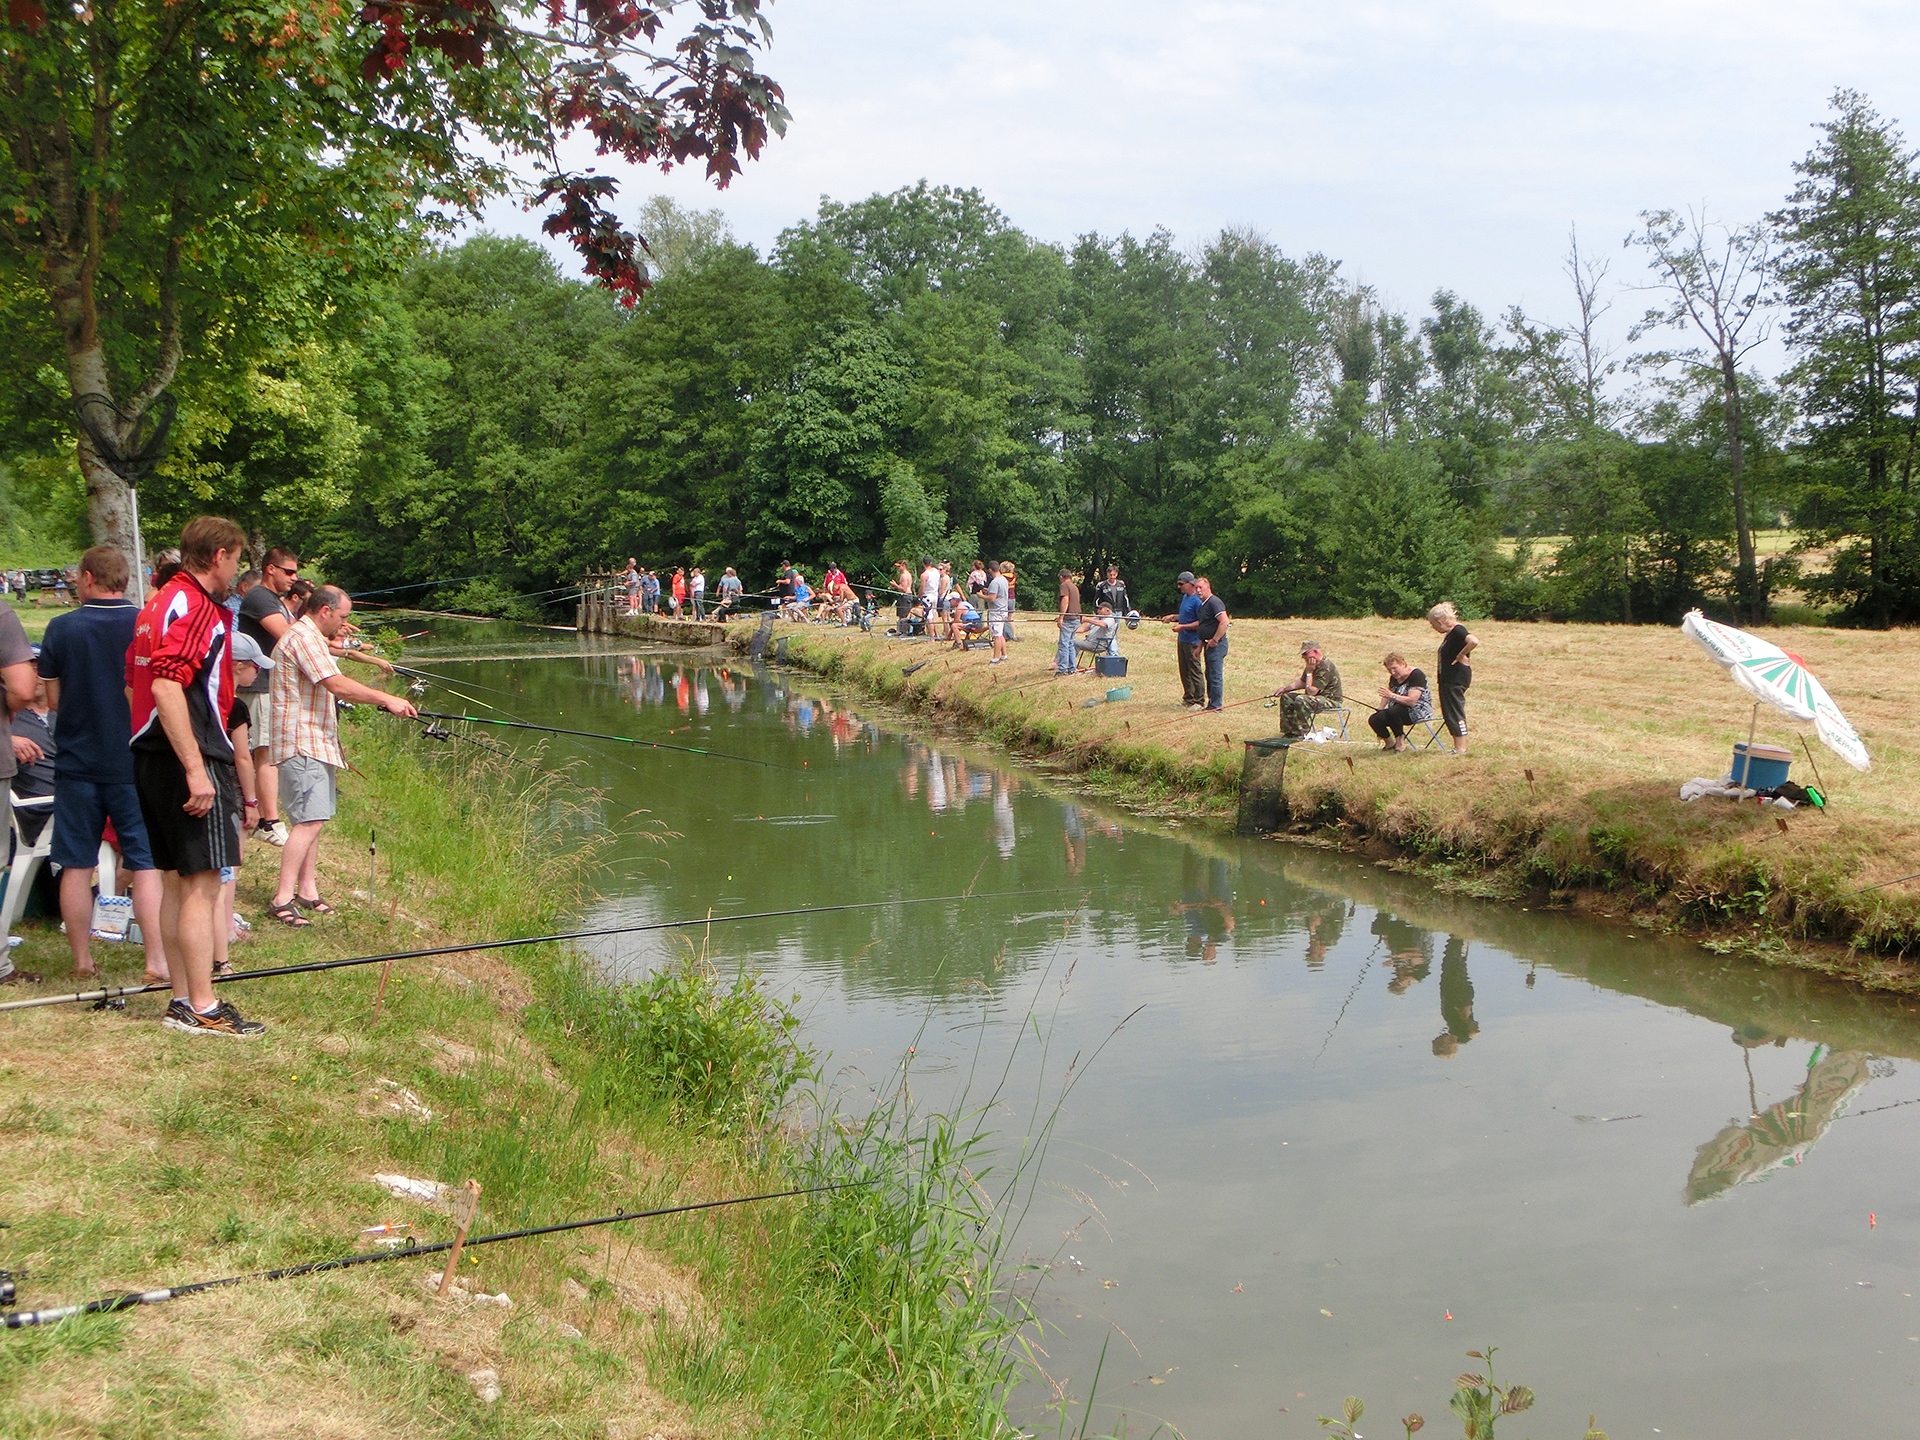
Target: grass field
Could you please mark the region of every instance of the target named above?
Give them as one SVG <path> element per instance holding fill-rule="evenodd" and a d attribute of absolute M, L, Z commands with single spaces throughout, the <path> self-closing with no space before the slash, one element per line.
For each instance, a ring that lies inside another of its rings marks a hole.
<path fill-rule="evenodd" d="M 1735 933 L 1751 944 L 1810 938 L 1850 942 L 1855 954 L 1811 961 L 1842 966 L 1869 985 L 1920 988 L 1920 968 L 1899 958 L 1920 942 L 1920 882 L 1859 894 L 1859 888 L 1920 871 L 1920 753 L 1906 681 L 1920 645 L 1915 633 L 1791 628 L 1771 637 L 1801 655 L 1861 732 L 1875 763 L 1860 775 L 1812 742 L 1830 808 L 1793 812 L 1782 835 L 1770 811 L 1676 798 L 1683 780 L 1726 773 L 1734 741 L 1746 738 L 1751 703 L 1678 628 L 1480 622 L 1470 702 L 1471 755 L 1457 760 L 1439 747 L 1401 756 L 1380 753 L 1356 704 L 1346 744 L 1293 748 L 1286 783 L 1295 818 L 1469 874 L 1492 889 L 1605 890 L 1672 921 Z M 1322 640 L 1355 701 L 1375 701 L 1389 648 L 1430 669 L 1436 638 L 1425 623 L 1387 620 L 1239 621 L 1232 626 L 1225 713 L 1182 712 L 1171 637 L 1151 621 L 1124 637 L 1132 699 L 1085 709 L 1080 702 L 1119 682 L 1047 677 L 1053 654 L 1051 621 L 1026 618 L 1008 664 L 990 669 L 984 650 L 965 653 L 826 627 L 781 627 L 796 658 L 828 675 L 1123 790 L 1139 803 L 1231 815 L 1246 741 L 1279 733 L 1279 713 L 1259 698 L 1298 674 L 1301 638 Z M 1814 782 L 1797 726 L 1762 707 L 1756 739 L 1793 746 L 1795 779 Z"/>
<path fill-rule="evenodd" d="M 668 986 L 615 992 L 556 946 L 396 963 L 381 1000 L 378 966 L 225 986 L 221 993 L 272 1028 L 256 1042 L 187 1038 L 160 1027 L 161 997 L 135 997 L 121 1013 L 67 1005 L 0 1015 L 0 1267 L 22 1272 L 22 1309 L 368 1251 L 364 1227 L 406 1221 L 424 1241 L 450 1238 L 448 1217 L 377 1188 L 376 1172 L 484 1185 L 478 1232 L 784 1188 L 828 1172 L 859 1187 L 811 1202 L 789 1201 L 489 1246 L 459 1267 L 472 1291 L 511 1296 L 511 1310 L 439 1299 L 422 1288 L 442 1256 L 215 1291 L 168 1304 L 14 1333 L 0 1340 L 0 1437 L 506 1437 L 985 1436 L 1005 1433 L 1003 1401 L 1013 1362 L 989 1267 L 980 1264 L 948 1130 L 913 1139 L 875 1124 L 822 1145 L 766 1125 L 797 1054 L 760 1000 L 690 959 Z M 322 890 L 343 912 L 296 933 L 260 918 L 279 852 L 250 841 L 240 891 L 260 933 L 233 953 L 241 969 L 556 929 L 590 880 L 597 826 L 566 785 L 450 747 L 428 747 L 371 716 L 346 737 L 357 767 L 329 836 Z M 0 990 L 4 1000 L 73 989 L 64 938 L 43 921 L 14 956 L 46 982 Z M 137 948 L 97 944 L 109 984 L 138 984 Z M 378 873 L 369 891 L 366 841 L 378 826 Z M 471 1377 L 498 1377 L 491 1402 Z"/>

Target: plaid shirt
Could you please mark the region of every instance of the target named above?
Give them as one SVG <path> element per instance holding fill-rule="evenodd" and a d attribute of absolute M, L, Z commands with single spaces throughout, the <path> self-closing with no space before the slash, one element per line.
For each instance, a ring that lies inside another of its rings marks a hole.
<path fill-rule="evenodd" d="M 322 682 L 341 673 L 325 638 L 307 617 L 293 622 L 274 647 L 270 689 L 272 720 L 270 762 L 278 766 L 297 754 L 312 757 L 338 769 L 347 765 L 339 740 L 336 701 Z"/>

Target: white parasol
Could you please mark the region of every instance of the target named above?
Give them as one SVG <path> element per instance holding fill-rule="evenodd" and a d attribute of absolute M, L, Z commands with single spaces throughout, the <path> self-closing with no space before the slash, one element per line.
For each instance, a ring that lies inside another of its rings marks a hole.
<path fill-rule="evenodd" d="M 1857 770 L 1866 772 L 1872 763 L 1863 742 L 1816 677 L 1797 656 L 1751 634 L 1708 619 L 1696 609 L 1684 618 L 1681 629 L 1729 671 L 1735 683 L 1757 700 L 1769 704 L 1792 719 L 1812 722 L 1822 743 Z"/>

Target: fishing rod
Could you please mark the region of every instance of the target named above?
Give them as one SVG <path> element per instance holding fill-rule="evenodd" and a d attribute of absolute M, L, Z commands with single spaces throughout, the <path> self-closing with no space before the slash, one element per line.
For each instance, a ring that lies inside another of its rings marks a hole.
<path fill-rule="evenodd" d="M 790 770 L 794 768 L 770 761 L 706 749 L 598 732 L 588 732 L 521 721 L 514 721 L 440 712 L 417 711 L 419 718 L 482 724 L 627 744 L 643 748 L 658 749 L 731 760 L 778 770 Z"/>
<path fill-rule="evenodd" d="M 394 1248 L 140 1292 L 129 1292 L 65 1306 L 5 1314 L 5 1328 L 20 1329 L 50 1324 L 81 1315 L 117 1312 L 252 1282 L 277 1281 L 399 1259 L 412 1258 L 485 1245 L 685 1213 L 816 1194 L 859 1186 L 866 1182 L 839 1182 L 831 1184 L 673 1206 L 639 1212 L 618 1212 L 611 1215 L 502 1232 L 456 1240 Z"/>
<path fill-rule="evenodd" d="M 1039 758 L 1044 761 L 1060 755 L 1121 739 L 1129 738 L 1203 716 L 1270 699 L 1271 695 L 1257 695 L 1243 700 L 1223 705 L 1220 711 L 1205 710 L 1191 711 L 1145 726 L 1139 731 L 1128 731 L 1118 736 L 1111 733 L 1095 736 L 1070 746 L 1061 747 Z"/>
<path fill-rule="evenodd" d="M 960 902 L 976 899 L 1025 898 L 1063 892 L 1044 890 L 906 898 L 711 916 L 546 934 L 532 937 L 461 944 L 242 971 L 212 977 L 214 985 L 425 958 L 753 920 L 806 916 L 902 906 Z M 125 997 L 172 990 L 171 982 L 161 981 L 138 986 L 114 987 L 0 1003 L 0 1013 L 67 1003 L 104 1003 Z"/>

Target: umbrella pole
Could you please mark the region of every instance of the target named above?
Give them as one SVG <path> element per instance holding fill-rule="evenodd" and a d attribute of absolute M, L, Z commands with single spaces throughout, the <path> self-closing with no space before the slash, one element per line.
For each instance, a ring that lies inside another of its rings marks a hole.
<path fill-rule="evenodd" d="M 1809 747 L 1802 735 L 1802 744 L 1817 784 L 1823 793 L 1826 792 L 1825 784 Z"/>
<path fill-rule="evenodd" d="M 1757 726 L 1758 700 L 1753 705 L 1750 720 L 1750 729 L 1746 749 L 1742 754 L 1741 776 L 1735 783 L 1741 788 L 1748 788 L 1745 782 L 1750 771 L 1751 751 Z"/>

